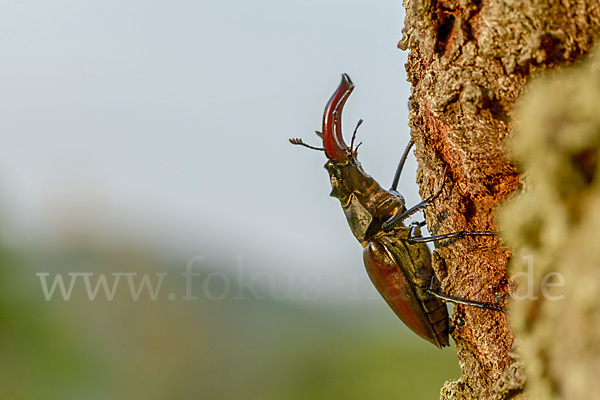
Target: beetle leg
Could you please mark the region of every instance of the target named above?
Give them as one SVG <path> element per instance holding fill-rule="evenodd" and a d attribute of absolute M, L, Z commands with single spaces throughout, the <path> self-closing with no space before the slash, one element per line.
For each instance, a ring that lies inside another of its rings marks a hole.
<path fill-rule="evenodd" d="M 459 304 L 471 306 L 483 309 L 486 309 L 504 313 L 508 315 L 510 314 L 505 310 L 499 306 L 493 303 L 487 302 L 480 302 L 468 300 L 448 295 L 442 292 L 438 292 L 433 290 L 434 279 L 432 278 L 429 289 L 426 289 L 425 292 L 433 296 L 446 302 L 450 302 L 455 304 Z"/>
<path fill-rule="evenodd" d="M 414 145 L 414 141 L 411 138 L 402 156 L 396 171 L 390 191 L 392 191 L 396 192 L 399 181 L 402 171 L 410 150 L 413 145 Z"/>
<path fill-rule="evenodd" d="M 475 231 L 474 232 L 462 231 L 439 235 L 430 236 L 426 237 L 416 237 L 416 228 L 422 226 L 426 223 L 424 222 L 415 222 L 411 224 L 408 237 L 406 240 L 410 243 L 417 243 L 430 242 L 439 240 L 443 240 L 455 238 L 462 238 L 468 236 L 493 236 L 497 234 L 497 232 L 493 232 Z"/>
<path fill-rule="evenodd" d="M 449 324 L 449 335 L 452 335 L 454 339 L 454 336 L 453 335 L 457 327 L 454 324 L 450 323 Z"/>
<path fill-rule="evenodd" d="M 437 198 L 442 192 L 445 184 L 445 180 L 447 172 L 447 166 L 445 166 L 442 184 L 437 192 L 427 198 L 416 205 L 405 211 L 401 214 L 397 214 L 393 216 L 389 219 L 383 223 L 382 228 L 385 232 L 389 231 L 407 218 L 419 211 L 427 207 L 427 205 Z"/>
<path fill-rule="evenodd" d="M 456 317 L 456 322 L 452 321 L 450 322 L 449 327 L 449 334 L 452 335 L 458 327 L 461 327 L 465 325 L 465 321 L 460 317 Z"/>
<path fill-rule="evenodd" d="M 426 290 L 427 293 L 435 297 L 447 302 L 451 302 L 455 304 L 459 304 L 471 306 L 483 309 L 486 309 L 504 313 L 508 315 L 510 314 L 501 307 L 489 302 L 480 302 L 463 299 L 441 293 L 438 293 L 430 290 Z"/>

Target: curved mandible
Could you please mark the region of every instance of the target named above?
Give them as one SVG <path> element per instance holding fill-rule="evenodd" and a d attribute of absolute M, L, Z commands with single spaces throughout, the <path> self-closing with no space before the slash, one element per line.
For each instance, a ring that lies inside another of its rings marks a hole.
<path fill-rule="evenodd" d="M 348 75 L 344 73 L 340 84 L 329 100 L 325 108 L 323 118 L 323 141 L 327 157 L 334 161 L 341 161 L 348 157 L 349 151 L 348 147 L 344 141 L 341 130 L 341 117 L 343 107 L 347 99 L 354 89 L 354 85 Z"/>

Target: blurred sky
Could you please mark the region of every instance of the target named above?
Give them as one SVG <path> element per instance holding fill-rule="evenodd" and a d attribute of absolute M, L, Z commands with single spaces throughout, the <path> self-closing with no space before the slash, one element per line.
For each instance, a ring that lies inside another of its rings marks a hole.
<path fill-rule="evenodd" d="M 330 187 L 323 154 L 290 145 L 287 138 L 298 137 L 318 146 L 314 130 L 320 129 L 323 107 L 346 71 L 357 86 L 344 111 L 345 134 L 348 138 L 358 118 L 366 120 L 359 131 L 360 159 L 366 171 L 388 187 L 399 158 L 409 138 L 407 123 L 409 85 L 405 80 L 406 54 L 395 47 L 401 36 L 404 14 L 400 0 L 356 1 L 325 1 L 95 0 L 7 0 L 0 3 L 0 116 L 0 209 L 3 240 L 11 246 L 59 242 L 64 235 L 91 231 L 112 241 L 136 241 L 159 250 L 186 255 L 242 255 L 263 271 L 322 272 L 333 275 L 364 273 L 360 246 L 351 234 L 337 200 L 329 197 Z M 410 204 L 419 201 L 412 156 L 400 187 Z"/>

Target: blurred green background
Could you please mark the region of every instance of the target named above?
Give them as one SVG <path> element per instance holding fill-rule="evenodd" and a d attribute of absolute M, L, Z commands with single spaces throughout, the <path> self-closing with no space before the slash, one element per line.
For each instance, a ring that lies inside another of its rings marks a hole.
<path fill-rule="evenodd" d="M 12 399 L 333 399 L 431 399 L 439 397 L 439 389 L 445 380 L 459 375 L 453 349 L 439 350 L 408 331 L 381 301 L 351 301 L 347 303 L 275 300 L 262 295 L 233 289 L 225 298 L 223 287 L 213 286 L 208 298 L 194 289 L 194 300 L 169 300 L 167 294 L 185 295 L 184 281 L 180 274 L 185 272 L 185 261 L 165 260 L 147 250 L 128 248 L 98 250 L 89 247 L 56 251 L 2 252 L 0 271 L 0 398 Z M 57 290 L 49 302 L 45 298 L 37 272 L 54 271 L 47 280 L 51 283 L 55 273 L 62 274 L 68 289 L 68 272 L 93 272 L 92 288 L 100 274 L 118 271 L 137 272 L 136 278 L 149 273 L 155 285 L 157 273 L 167 273 L 155 301 L 145 289 L 135 301 L 125 280 L 119 282 L 112 301 L 108 301 L 102 288 L 91 301 L 82 280 L 77 281 L 68 300 Z M 201 275 L 192 282 L 202 288 L 202 275 L 211 273 L 211 268 L 201 267 L 193 270 Z M 235 299 L 242 292 L 244 299 Z"/>
<path fill-rule="evenodd" d="M 5 399 L 387 399 L 436 399 L 443 381 L 459 377 L 454 349 L 440 350 L 408 331 L 371 288 L 362 264 L 361 248 L 352 235 L 337 201 L 328 197 L 330 187 L 323 154 L 289 145 L 288 138 L 296 136 L 317 145 L 323 108 L 345 71 L 357 86 L 344 111 L 344 128 L 353 127 L 360 117 L 365 121 L 359 132 L 361 164 L 386 187 L 408 140 L 407 103 L 411 91 L 404 74 L 405 53 L 397 49 L 404 17 L 399 0 L 356 1 L 204 0 L 16 0 L 0 2 L 0 136 L 0 398 Z M 415 160 L 410 156 L 399 187 L 410 205 L 420 201 L 415 182 Z M 161 275 L 164 279 L 155 301 L 143 286 L 137 301 L 132 296 L 146 273 L 153 285 Z M 87 278 L 92 293 L 103 275 L 110 287 L 120 277 L 111 302 L 101 287 L 91 301 L 84 283 Z M 72 293 L 65 301 L 58 287 L 46 301 L 43 278 L 50 289 L 59 273 Z M 182 275 L 195 257 L 206 258 L 193 264 L 193 295 Z M 243 267 L 238 267 L 236 256 L 244 255 Z"/>

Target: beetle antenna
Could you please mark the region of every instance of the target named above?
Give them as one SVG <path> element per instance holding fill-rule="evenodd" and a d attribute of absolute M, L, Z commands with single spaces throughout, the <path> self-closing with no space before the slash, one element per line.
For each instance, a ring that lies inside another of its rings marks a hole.
<path fill-rule="evenodd" d="M 291 144 L 296 145 L 300 145 L 308 148 L 311 149 L 319 151 L 325 151 L 325 149 L 324 148 L 320 148 L 309 145 L 303 142 L 302 139 L 298 138 L 290 138 L 289 141 Z"/>
<path fill-rule="evenodd" d="M 414 143 L 414 140 L 411 138 L 401 158 L 398 166 L 392 183 L 391 190 L 396 191 L 402 171 L 410 150 Z"/>

